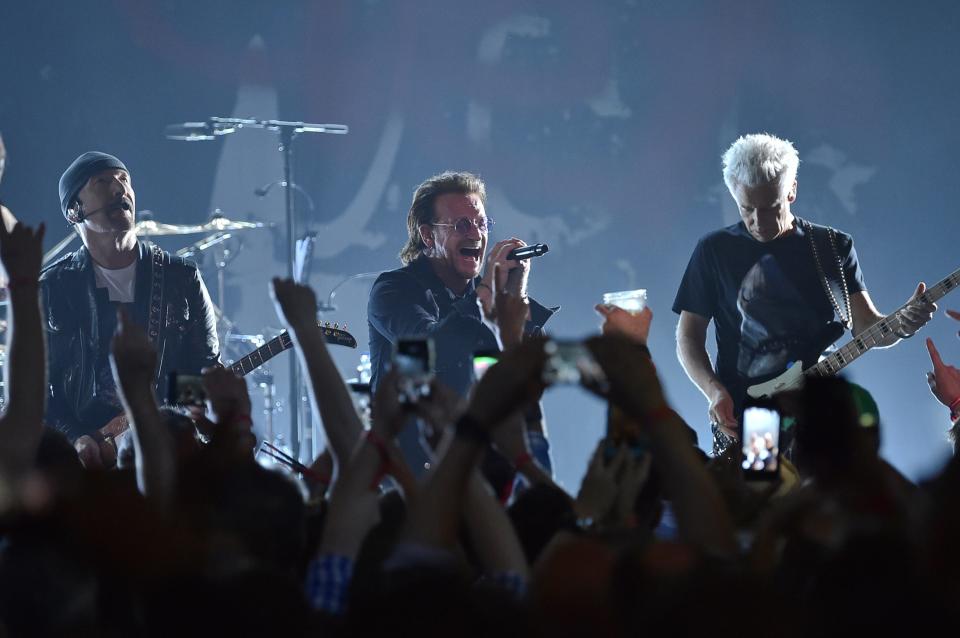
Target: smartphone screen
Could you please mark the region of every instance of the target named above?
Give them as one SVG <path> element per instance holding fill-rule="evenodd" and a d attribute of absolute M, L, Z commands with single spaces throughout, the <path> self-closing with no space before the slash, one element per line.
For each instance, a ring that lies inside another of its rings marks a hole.
<path fill-rule="evenodd" d="M 747 405 L 743 412 L 740 431 L 741 451 L 741 465 L 745 478 L 767 480 L 777 478 L 779 470 L 779 445 L 781 422 L 781 416 L 775 405 L 767 403 L 756 405 Z"/>
<path fill-rule="evenodd" d="M 188 375 L 181 375 L 174 372 L 170 372 L 168 382 L 168 403 L 175 405 L 188 406 L 201 406 L 205 404 L 206 396 L 201 377 Z"/>
<path fill-rule="evenodd" d="M 428 396 L 434 369 L 434 357 L 432 340 L 427 337 L 417 339 L 399 339 L 396 344 L 393 359 L 393 365 L 399 374 L 399 400 L 404 403 L 414 403 L 420 398 Z"/>
<path fill-rule="evenodd" d="M 549 384 L 578 384 L 582 383 L 599 384 L 605 382 L 605 375 L 585 345 L 580 341 L 551 340 L 544 343 L 544 348 L 548 358 L 544 367 L 543 376 L 545 382 Z"/>
<path fill-rule="evenodd" d="M 498 362 L 499 358 L 499 352 L 493 351 L 479 351 L 474 353 L 473 360 L 473 366 L 475 379 L 479 381 L 491 366 Z"/>

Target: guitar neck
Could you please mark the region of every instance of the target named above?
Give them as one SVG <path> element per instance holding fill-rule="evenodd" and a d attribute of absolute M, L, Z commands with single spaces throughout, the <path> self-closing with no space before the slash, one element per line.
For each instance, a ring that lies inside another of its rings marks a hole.
<path fill-rule="evenodd" d="M 910 304 L 907 303 L 888 315 L 819 362 L 804 371 L 805 376 L 830 376 L 837 373 L 869 350 L 883 342 L 899 328 L 898 313 Z M 960 285 L 960 268 L 933 286 L 928 289 L 920 296 L 920 300 L 929 303 L 933 303 L 952 291 Z"/>
<path fill-rule="evenodd" d="M 244 376 L 256 369 L 272 358 L 280 353 L 293 347 L 293 342 L 288 333 L 285 331 L 279 335 L 266 343 L 249 354 L 241 358 L 230 365 L 230 369 L 239 376 Z"/>

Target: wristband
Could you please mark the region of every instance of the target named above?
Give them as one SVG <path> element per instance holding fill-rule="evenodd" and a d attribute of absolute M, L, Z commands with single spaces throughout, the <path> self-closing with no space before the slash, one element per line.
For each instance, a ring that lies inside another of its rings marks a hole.
<path fill-rule="evenodd" d="M 380 464 L 375 477 L 371 483 L 370 490 L 376 490 L 383 479 L 389 474 L 389 470 L 391 466 L 391 459 L 385 442 L 374 430 L 370 429 L 365 432 L 365 439 L 373 445 L 376 449 L 380 458 Z"/>
<path fill-rule="evenodd" d="M 950 411 L 950 416 L 952 421 L 956 421 L 960 416 L 960 411 L 957 409 L 960 408 L 960 396 L 954 400 L 954 401 L 950 403 L 948 407 Z"/>
<path fill-rule="evenodd" d="M 528 452 L 524 451 L 519 455 L 514 462 L 514 466 L 518 471 L 533 460 L 532 456 Z"/>
<path fill-rule="evenodd" d="M 483 446 L 490 445 L 490 437 L 488 432 L 480 425 L 478 421 L 468 414 L 464 414 L 457 422 L 455 428 L 455 433 L 457 438 L 465 439 Z"/>

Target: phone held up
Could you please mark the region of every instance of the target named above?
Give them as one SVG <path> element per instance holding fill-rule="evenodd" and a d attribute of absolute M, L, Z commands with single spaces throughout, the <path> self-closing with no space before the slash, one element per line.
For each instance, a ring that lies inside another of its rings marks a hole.
<path fill-rule="evenodd" d="M 479 381 L 490 367 L 497 363 L 501 352 L 494 350 L 482 350 L 474 352 L 473 359 L 473 367 L 475 380 Z"/>
<path fill-rule="evenodd" d="M 544 343 L 544 350 L 547 355 L 547 359 L 543 372 L 543 381 L 548 384 L 580 384 L 596 387 L 603 387 L 606 383 L 606 378 L 602 369 L 584 343 L 578 340 L 549 340 Z"/>
<path fill-rule="evenodd" d="M 393 367 L 399 374 L 398 386 L 399 400 L 401 404 L 410 405 L 430 396 L 430 384 L 434 377 L 434 350 L 432 338 L 410 338 L 399 339 L 395 345 L 393 359 Z"/>
<path fill-rule="evenodd" d="M 775 402 L 768 400 L 751 400 L 746 403 L 741 416 L 739 429 L 741 450 L 740 461 L 744 478 L 748 480 L 776 480 L 779 476 L 780 435 L 781 431 L 781 414 Z"/>
<path fill-rule="evenodd" d="M 169 373 L 167 391 L 168 393 L 167 400 L 169 404 L 181 406 L 204 406 L 207 398 L 206 393 L 203 387 L 202 377 L 194 375 L 183 375 L 176 372 Z"/>

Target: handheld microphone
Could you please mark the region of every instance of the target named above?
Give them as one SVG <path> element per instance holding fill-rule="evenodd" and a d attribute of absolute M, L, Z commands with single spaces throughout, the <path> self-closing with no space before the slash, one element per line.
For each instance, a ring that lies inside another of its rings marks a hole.
<path fill-rule="evenodd" d="M 507 259 L 514 260 L 523 260 L 541 256 L 549 251 L 549 247 L 545 244 L 541 243 L 516 248 L 510 251 L 507 256 Z"/>

